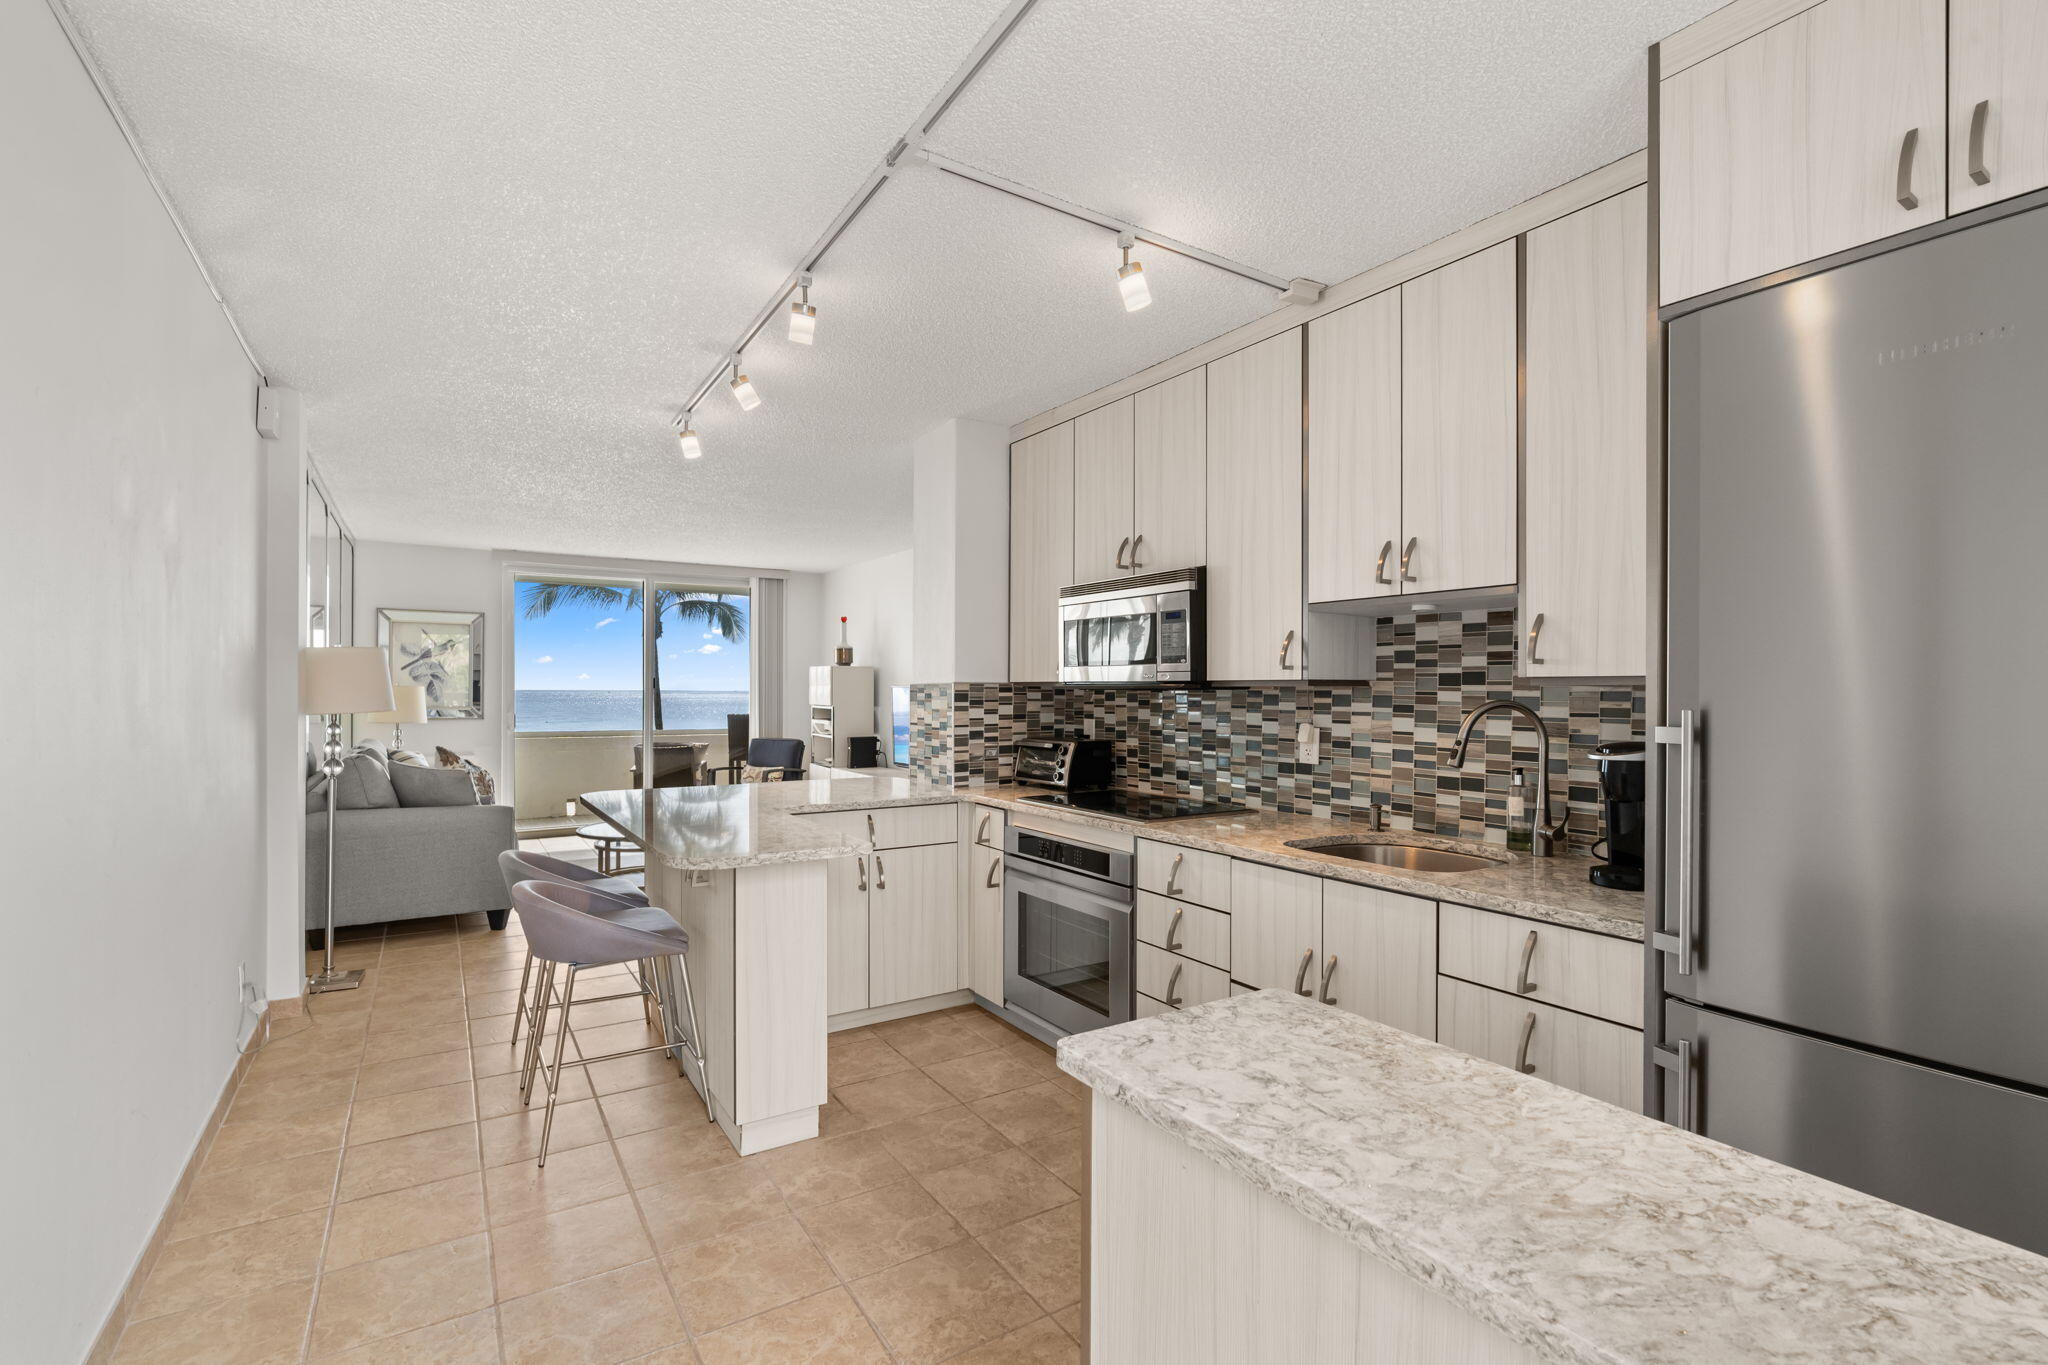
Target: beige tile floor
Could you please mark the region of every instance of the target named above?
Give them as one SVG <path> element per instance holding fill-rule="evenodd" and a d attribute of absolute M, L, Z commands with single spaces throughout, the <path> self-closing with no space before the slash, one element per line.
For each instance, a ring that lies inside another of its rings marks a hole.
<path fill-rule="evenodd" d="M 1047 1049 L 972 1006 L 835 1035 L 830 1042 L 831 1095 L 819 1139 L 742 1160 L 705 1117 L 697 1096 L 657 1056 L 607 1063 L 567 1082 L 546 1171 L 534 1167 L 539 1111 L 519 1107 L 509 1034 L 523 946 L 515 930 L 492 934 L 478 917 L 349 930 L 340 962 L 369 972 L 363 990 L 313 998 L 310 1017 L 281 1028 L 250 1065 L 116 1348 L 117 1363 L 241 1365 L 318 1361 L 397 1365 L 809 1362 L 1077 1362 L 1087 1169 L 1086 1089 L 1058 1071 Z M 645 1035 L 636 1000 L 593 1006 L 572 1037 L 591 1054 Z"/>

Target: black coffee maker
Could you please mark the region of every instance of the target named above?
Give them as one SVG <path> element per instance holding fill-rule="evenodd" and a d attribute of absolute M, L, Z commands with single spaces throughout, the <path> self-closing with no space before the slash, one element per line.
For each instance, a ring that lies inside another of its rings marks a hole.
<path fill-rule="evenodd" d="M 1607 860 L 1589 870 L 1589 879 L 1594 885 L 1638 892 L 1644 888 L 1644 850 L 1646 798 L 1646 745 L 1638 740 L 1598 744 L 1590 751 L 1599 768 L 1604 835 L 1593 851 Z"/>

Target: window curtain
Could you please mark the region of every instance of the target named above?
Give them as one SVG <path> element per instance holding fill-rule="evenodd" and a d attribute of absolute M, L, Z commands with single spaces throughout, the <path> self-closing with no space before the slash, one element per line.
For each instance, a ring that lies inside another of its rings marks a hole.
<path fill-rule="evenodd" d="M 784 737 L 784 677 L 786 653 L 785 626 L 785 579 L 756 577 L 750 580 L 753 648 L 750 689 L 751 733 L 758 737 Z"/>

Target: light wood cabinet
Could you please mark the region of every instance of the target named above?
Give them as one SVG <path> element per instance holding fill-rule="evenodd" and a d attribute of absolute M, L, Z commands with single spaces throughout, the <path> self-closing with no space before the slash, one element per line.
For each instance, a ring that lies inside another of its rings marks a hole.
<path fill-rule="evenodd" d="M 1447 903 L 1441 908 L 1438 971 L 1519 997 L 1542 1001 L 1639 1029 L 1643 1024 L 1642 947 L 1637 942 Z"/>
<path fill-rule="evenodd" d="M 1139 940 L 1227 971 L 1230 965 L 1231 916 L 1202 906 L 1172 900 L 1150 892 L 1138 891 L 1134 911 L 1135 937 Z"/>
<path fill-rule="evenodd" d="M 1440 980 L 1438 1039 L 1447 1045 L 1636 1112 L 1642 1112 L 1642 1032 L 1448 977 Z"/>
<path fill-rule="evenodd" d="M 1188 901 L 1222 911 L 1229 911 L 1232 860 L 1224 855 L 1141 839 L 1136 843 L 1135 864 L 1135 884 L 1139 889 L 1177 900 Z"/>
<path fill-rule="evenodd" d="M 1395 287 L 1308 323 L 1308 595 L 1311 602 L 1339 601 L 1396 595 L 1400 590 L 1396 567 L 1401 546 L 1402 446 L 1401 291 Z"/>
<path fill-rule="evenodd" d="M 1056 679 L 1058 668 L 1058 593 L 1074 580 L 1074 428 L 1070 421 L 1011 444 L 1010 680 L 1048 683 Z"/>
<path fill-rule="evenodd" d="M 1519 675 L 1533 677 L 1633 676 L 1647 668 L 1647 235 L 1648 190 L 1639 187 L 1533 230 L 1526 237 L 1523 557 Z"/>
<path fill-rule="evenodd" d="M 827 1016 L 868 1008 L 869 1004 L 869 931 L 868 856 L 835 858 L 826 864 L 827 894 Z"/>
<path fill-rule="evenodd" d="M 1941 219 L 1948 190 L 1944 0 L 1826 0 L 1662 79 L 1659 90 L 1660 244 L 1661 302 L 1671 303 Z"/>
<path fill-rule="evenodd" d="M 1303 334 L 1298 327 L 1207 365 L 1207 665 L 1211 680 L 1242 681 L 1302 677 L 1303 413 Z"/>
<path fill-rule="evenodd" d="M 1073 583 L 1092 583 L 1124 577 L 1133 572 L 1128 559 L 1134 532 L 1134 398 L 1127 397 L 1073 418 Z"/>
<path fill-rule="evenodd" d="M 1949 213 L 1955 214 L 2048 185 L 2048 7 L 2039 0 L 1949 0 Z"/>
<path fill-rule="evenodd" d="M 1321 959 L 1318 996 L 1324 1002 L 1426 1038 L 1436 1037 L 1437 906 L 1436 902 L 1332 879 L 1323 884 Z"/>
<path fill-rule="evenodd" d="M 1141 941 L 1134 946 L 1134 982 L 1137 992 L 1175 1009 L 1189 1008 L 1227 997 L 1230 986 L 1228 974 L 1223 970 Z"/>
<path fill-rule="evenodd" d="M 966 804 L 961 806 L 961 903 L 966 921 L 961 938 L 965 954 L 961 976 L 967 986 L 985 1000 L 1000 1006 L 1004 1001 L 1003 855 L 1004 813 L 985 807 Z"/>
<path fill-rule="evenodd" d="M 1516 245 L 1509 240 L 1401 284 L 1401 541 L 1392 572 L 1404 592 L 1429 592 L 1510 585 L 1516 582 Z"/>
<path fill-rule="evenodd" d="M 1206 370 L 1196 369 L 1134 394 L 1135 498 L 1134 539 L 1130 557 L 1134 572 L 1147 573 L 1194 567 L 1205 563 L 1207 491 Z"/>
<path fill-rule="evenodd" d="M 959 961 L 960 907 L 957 898 L 957 853 L 953 843 L 879 851 L 871 856 L 868 898 L 869 1002 L 871 1008 L 946 993 L 960 988 Z"/>
<path fill-rule="evenodd" d="M 1322 944 L 1324 880 L 1315 877 L 1234 859 L 1231 865 L 1231 978 L 1254 987 L 1313 993 L 1318 981 L 1315 974 Z"/>

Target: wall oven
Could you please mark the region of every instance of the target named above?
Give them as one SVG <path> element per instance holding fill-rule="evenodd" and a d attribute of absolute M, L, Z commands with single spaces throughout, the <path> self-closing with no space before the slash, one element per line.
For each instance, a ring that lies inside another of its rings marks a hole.
<path fill-rule="evenodd" d="M 1133 1018 L 1133 890 L 1132 854 L 1011 824 L 1004 836 L 1005 1004 L 1027 1014 L 1060 1035 L 1082 1032 Z"/>
<path fill-rule="evenodd" d="M 1061 590 L 1059 617 L 1059 682 L 1089 685 L 1194 685 L 1204 682 L 1203 571 L 1200 567 L 1109 582 L 1080 585 Z"/>

